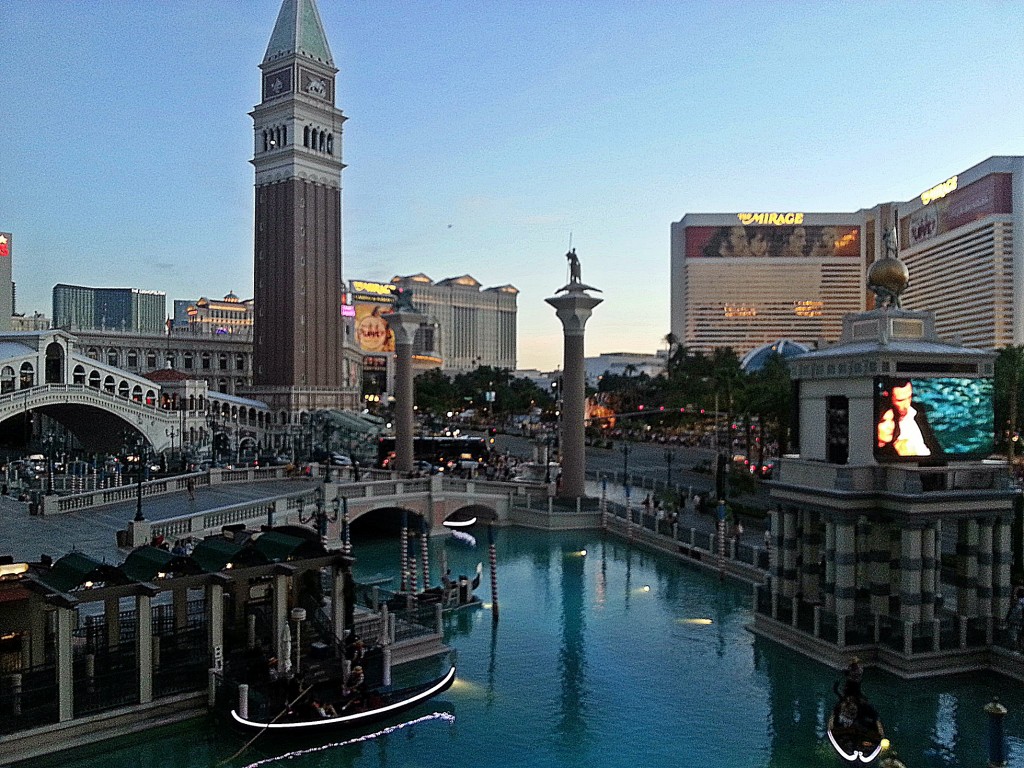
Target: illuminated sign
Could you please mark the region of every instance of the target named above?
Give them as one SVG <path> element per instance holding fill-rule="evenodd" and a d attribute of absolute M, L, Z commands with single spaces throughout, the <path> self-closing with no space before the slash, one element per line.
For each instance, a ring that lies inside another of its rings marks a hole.
<path fill-rule="evenodd" d="M 724 307 L 724 313 L 726 318 L 749 317 L 757 317 L 757 312 L 756 308 L 750 306 L 742 305 L 726 304 Z"/>
<path fill-rule="evenodd" d="M 953 176 L 945 181 L 927 190 L 920 195 L 922 203 L 926 205 L 949 194 L 957 189 L 958 176 Z"/>
<path fill-rule="evenodd" d="M 789 226 L 802 224 L 804 219 L 804 213 L 773 213 L 738 213 L 737 216 L 742 225 L 747 226 L 753 224 L 760 225 Z"/>
<path fill-rule="evenodd" d="M 10 233 L 4 233 L 0 232 L 0 257 L 10 257 L 10 240 L 11 236 Z"/>
<path fill-rule="evenodd" d="M 377 295 L 391 297 L 397 290 L 396 285 L 356 280 L 352 280 L 351 284 L 353 292 L 373 294 Z"/>
<path fill-rule="evenodd" d="M 822 315 L 823 301 L 814 301 L 806 300 L 804 301 L 798 301 L 794 302 L 794 311 L 797 316 L 802 317 L 818 317 Z"/>

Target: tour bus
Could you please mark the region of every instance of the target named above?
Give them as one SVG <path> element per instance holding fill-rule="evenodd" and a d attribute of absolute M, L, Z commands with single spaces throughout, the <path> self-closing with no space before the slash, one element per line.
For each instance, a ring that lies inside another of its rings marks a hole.
<path fill-rule="evenodd" d="M 432 466 L 446 471 L 456 468 L 467 468 L 472 465 L 478 466 L 486 463 L 490 455 L 489 445 L 484 437 L 444 437 L 413 437 L 414 463 L 418 465 L 422 462 L 428 463 Z M 395 437 L 383 437 L 378 440 L 377 468 L 389 468 L 395 456 Z"/>

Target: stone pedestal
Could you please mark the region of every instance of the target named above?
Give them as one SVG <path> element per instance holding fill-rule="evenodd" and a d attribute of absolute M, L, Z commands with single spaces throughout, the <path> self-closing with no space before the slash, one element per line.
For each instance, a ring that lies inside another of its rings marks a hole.
<path fill-rule="evenodd" d="M 413 469 L 414 453 L 413 441 L 414 431 L 414 395 L 412 361 L 412 350 L 416 332 L 427 320 L 426 315 L 402 309 L 387 316 L 388 324 L 395 336 L 395 381 L 394 385 L 395 401 L 394 415 L 395 431 L 395 471 L 408 473 Z"/>
<path fill-rule="evenodd" d="M 585 469 L 585 436 L 584 432 L 585 400 L 584 332 L 586 323 L 595 307 L 604 300 L 587 294 L 585 286 L 579 283 L 571 283 L 545 302 L 556 308 L 556 314 L 563 326 L 564 350 L 560 436 L 561 481 L 558 495 L 563 498 L 578 498 L 584 495 Z"/>

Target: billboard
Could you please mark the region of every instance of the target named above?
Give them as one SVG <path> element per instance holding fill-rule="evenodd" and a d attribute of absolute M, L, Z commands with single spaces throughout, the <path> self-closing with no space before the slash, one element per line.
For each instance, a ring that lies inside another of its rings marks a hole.
<path fill-rule="evenodd" d="M 860 257 L 860 227 L 853 225 L 821 226 L 787 225 L 764 226 L 758 225 L 745 226 L 738 224 L 734 226 L 692 226 L 686 228 L 686 258 L 751 257 L 784 257 L 822 259 L 837 257 Z"/>
<path fill-rule="evenodd" d="M 901 242 L 904 248 L 911 247 L 929 239 L 991 215 L 1012 213 L 1012 175 L 997 173 L 988 175 L 971 184 L 961 188 L 956 187 L 957 176 L 928 191 L 921 198 L 930 204 L 901 219 Z"/>
<path fill-rule="evenodd" d="M 876 377 L 875 382 L 875 459 L 880 462 L 925 459 L 935 461 L 987 457 L 993 450 L 994 422 L 993 380 L 989 378 L 964 378 L 952 377 L 918 378 Z"/>
<path fill-rule="evenodd" d="M 379 303 L 356 301 L 354 305 L 355 309 L 355 335 L 361 351 L 378 353 L 385 352 L 394 352 L 395 348 L 394 333 L 387 324 L 386 315 L 392 312 L 391 308 Z"/>

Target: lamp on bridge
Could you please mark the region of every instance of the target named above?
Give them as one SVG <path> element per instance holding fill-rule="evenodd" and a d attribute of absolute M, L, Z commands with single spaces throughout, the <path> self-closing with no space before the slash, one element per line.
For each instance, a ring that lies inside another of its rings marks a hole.
<path fill-rule="evenodd" d="M 136 512 L 134 518 L 134 522 L 140 522 L 144 520 L 142 505 L 144 472 L 146 468 L 146 448 L 147 444 L 144 437 L 139 436 L 136 441 L 136 452 L 134 458 L 137 464 L 138 472 L 137 481 Z"/>
<path fill-rule="evenodd" d="M 53 476 L 52 472 L 53 466 L 53 446 L 57 438 L 53 432 L 48 432 L 43 439 L 43 443 L 45 448 L 47 463 L 47 482 L 46 495 L 53 495 Z"/>
<path fill-rule="evenodd" d="M 327 527 L 328 523 L 337 521 L 339 516 L 339 499 L 334 500 L 332 512 L 327 512 L 325 505 L 325 487 L 321 485 L 314 490 L 314 508 L 308 517 L 303 515 L 303 510 L 300 505 L 300 523 L 305 524 L 314 523 L 322 544 L 326 545 L 327 539 Z"/>

